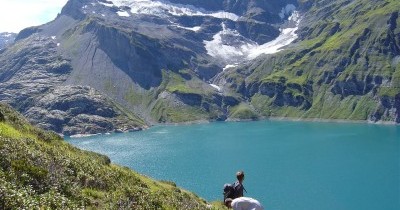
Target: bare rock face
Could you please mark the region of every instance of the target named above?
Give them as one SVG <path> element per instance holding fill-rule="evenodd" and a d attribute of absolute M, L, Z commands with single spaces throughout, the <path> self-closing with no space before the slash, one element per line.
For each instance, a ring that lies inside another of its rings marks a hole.
<path fill-rule="evenodd" d="M 127 117 L 125 113 L 118 109 L 112 101 L 92 88 L 80 86 L 64 84 L 72 70 L 71 62 L 63 57 L 57 50 L 57 44 L 54 39 L 45 36 L 33 35 L 28 38 L 20 41 L 17 46 L 12 47 L 4 51 L 0 57 L 0 61 L 3 65 L 0 68 L 0 100 L 5 101 L 15 107 L 27 117 L 32 122 L 43 128 L 67 135 L 71 135 L 83 133 L 99 133 L 110 132 L 118 130 L 139 130 L 144 125 L 133 122 L 132 118 Z"/>
<path fill-rule="evenodd" d="M 20 110 L 24 109 L 25 103 L 29 104 L 29 101 L 36 96 L 46 93 L 49 89 L 61 83 L 66 80 L 68 74 L 72 69 L 69 61 L 58 54 L 56 49 L 57 45 L 51 38 L 42 36 L 33 36 L 28 39 L 19 42 L 18 45 L 14 45 L 0 54 L 0 61 L 2 65 L 0 67 L 0 100 L 7 102 Z"/>
<path fill-rule="evenodd" d="M 44 128 L 56 131 L 65 135 L 71 135 L 79 133 L 103 133 L 121 130 L 137 130 L 141 127 L 132 124 L 130 119 L 124 115 L 122 111 L 117 109 L 110 99 L 109 99 L 97 92 L 93 88 L 78 86 L 59 86 L 42 97 L 37 99 L 32 107 L 25 112 L 25 115 L 33 122 Z"/>

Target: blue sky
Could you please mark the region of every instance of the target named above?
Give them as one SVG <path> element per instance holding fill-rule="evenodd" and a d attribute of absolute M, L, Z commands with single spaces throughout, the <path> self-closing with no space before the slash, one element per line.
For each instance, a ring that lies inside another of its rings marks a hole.
<path fill-rule="evenodd" d="M 39 25 L 46 23 L 54 19 L 61 10 L 68 0 L 0 0 L 0 32 L 18 32 L 23 29 L 27 27 Z"/>

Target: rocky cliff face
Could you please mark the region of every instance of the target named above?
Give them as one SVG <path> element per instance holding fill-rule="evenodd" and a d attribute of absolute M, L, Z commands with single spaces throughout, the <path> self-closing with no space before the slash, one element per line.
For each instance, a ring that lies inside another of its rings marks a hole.
<path fill-rule="evenodd" d="M 71 61 L 63 57 L 57 50 L 57 42 L 52 38 L 35 34 L 25 39 L 21 40 L 16 44 L 2 52 L 0 58 L 0 62 L 2 66 L 0 69 L 0 100 L 8 103 L 17 108 L 34 123 L 44 128 L 52 130 L 62 134 L 71 135 L 79 133 L 98 133 L 119 130 L 136 130 L 141 128 L 144 124 L 129 117 L 123 112 L 108 98 L 88 86 L 82 86 L 66 85 L 65 83 L 72 70 Z"/>
<path fill-rule="evenodd" d="M 59 86 L 49 92 L 41 98 L 36 99 L 33 106 L 31 106 L 26 110 L 25 115 L 34 123 L 44 128 L 68 135 L 87 133 L 100 133 L 130 131 L 140 130 L 142 128 L 140 123 L 129 117 L 110 100 L 92 88 L 79 86 Z"/>

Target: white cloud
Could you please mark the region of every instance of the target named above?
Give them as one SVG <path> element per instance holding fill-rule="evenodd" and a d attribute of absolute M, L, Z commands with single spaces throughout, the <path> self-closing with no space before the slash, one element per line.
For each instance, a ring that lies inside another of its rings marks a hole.
<path fill-rule="evenodd" d="M 40 25 L 48 22 L 54 19 L 61 10 L 68 0 L 0 0 L 0 32 L 18 32 L 23 29 L 27 27 Z"/>

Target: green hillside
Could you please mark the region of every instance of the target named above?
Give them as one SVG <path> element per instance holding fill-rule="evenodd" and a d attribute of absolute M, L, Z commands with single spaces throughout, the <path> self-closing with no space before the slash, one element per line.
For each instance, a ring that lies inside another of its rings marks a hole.
<path fill-rule="evenodd" d="M 235 91 L 244 95 L 250 99 L 251 103 L 262 116 L 273 116 L 303 118 L 338 119 L 400 122 L 399 112 L 400 96 L 400 22 L 399 14 L 400 1 L 384 0 L 385 1 L 345 0 L 332 1 L 328 0 L 318 1 L 309 0 L 303 2 L 304 12 L 298 32 L 299 39 L 286 49 L 276 54 L 267 56 L 240 68 L 224 72 L 224 80 L 228 82 L 227 86 Z"/>
<path fill-rule="evenodd" d="M 55 133 L 44 131 L 32 126 L 23 118 L 6 105 L 0 104 L 0 209 L 127 209 L 217 209 L 216 207 L 212 208 L 202 199 L 191 193 L 178 188 L 173 182 L 156 181 L 134 172 L 127 168 L 112 164 L 108 157 L 98 154 L 77 149 L 65 142 Z"/>

